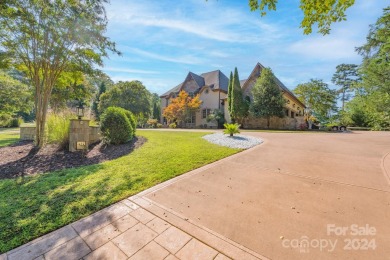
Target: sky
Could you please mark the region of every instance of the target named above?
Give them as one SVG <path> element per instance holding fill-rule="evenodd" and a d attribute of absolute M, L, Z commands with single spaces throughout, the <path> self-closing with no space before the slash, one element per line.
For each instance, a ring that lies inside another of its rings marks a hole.
<path fill-rule="evenodd" d="M 197 74 L 220 69 L 227 77 L 236 66 L 241 80 L 247 78 L 257 62 L 272 69 L 275 75 L 291 90 L 301 83 L 307 82 L 312 78 L 321 79 L 334 88 L 331 79 L 337 65 L 343 63 L 361 64 L 361 57 L 355 52 L 355 48 L 365 43 L 370 24 L 374 24 L 388 4 L 387 0 L 356 0 L 354 5 L 347 10 L 347 21 L 333 24 L 330 35 L 317 34 L 317 28 L 313 26 L 313 33 L 305 36 L 299 27 L 303 16 L 299 6 L 299 0 L 280 0 L 277 6 L 277 11 L 272 11 L 262 18 L 259 11 L 251 12 L 248 5 L 248 0 L 166 0 L 162 1 L 144 0 L 111 0 L 110 4 L 106 6 L 108 21 L 107 36 L 117 44 L 117 49 L 122 52 L 121 56 L 113 54 L 106 60 L 103 69 L 115 82 L 137 80 L 141 81 L 149 91 L 161 94 L 181 83 L 190 71 Z"/>

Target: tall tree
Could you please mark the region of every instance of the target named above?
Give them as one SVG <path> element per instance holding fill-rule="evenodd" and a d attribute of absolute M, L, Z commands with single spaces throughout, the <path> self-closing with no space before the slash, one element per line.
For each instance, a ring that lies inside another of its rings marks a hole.
<path fill-rule="evenodd" d="M 73 70 L 92 72 L 94 64 L 102 65 L 102 58 L 107 56 L 107 49 L 116 52 L 115 45 L 105 35 L 107 24 L 107 19 L 104 6 L 105 0 L 54 1 L 46 0 L 7 0 L 0 5 L 0 46 L 7 54 L 14 66 L 24 69 L 35 89 L 36 133 L 36 144 L 40 147 L 44 145 L 44 132 L 48 107 L 52 90 L 62 72 L 68 70 L 71 65 Z"/>
<path fill-rule="evenodd" d="M 95 89 L 95 94 L 92 101 L 92 111 L 94 115 L 97 120 L 100 120 L 100 114 L 98 108 L 99 103 L 100 99 L 100 96 L 104 93 L 114 85 L 114 83 L 108 75 L 103 72 L 97 72 L 99 73 L 95 73 L 92 75 L 88 75 L 87 78 L 90 83 Z"/>
<path fill-rule="evenodd" d="M 123 82 L 121 81 L 117 83 L 106 92 L 101 95 L 98 107 L 99 113 L 103 113 L 106 108 L 113 106 L 121 107 L 125 109 L 131 111 L 137 118 L 142 112 L 142 116 L 146 118 L 146 121 L 150 117 L 151 113 L 151 94 L 146 88 L 140 81 L 130 81 Z"/>
<path fill-rule="evenodd" d="M 157 93 L 153 93 L 152 96 L 152 116 L 155 120 L 156 118 L 158 122 L 160 122 L 161 116 L 161 101 L 159 95 Z"/>
<path fill-rule="evenodd" d="M 374 25 L 371 25 L 367 38 L 367 42 L 363 46 L 356 48 L 358 53 L 363 56 L 363 61 L 360 72 L 362 73 L 363 85 L 368 91 L 380 91 L 383 93 L 390 93 L 390 6 L 383 9 L 383 14 Z"/>
<path fill-rule="evenodd" d="M 336 66 L 336 71 L 334 74 L 332 78 L 332 82 L 341 88 L 337 91 L 341 95 L 342 107 L 342 111 L 344 111 L 345 103 L 346 101 L 350 100 L 352 94 L 353 86 L 359 82 L 360 78 L 357 69 L 358 69 L 358 65 L 352 64 L 341 64 Z"/>
<path fill-rule="evenodd" d="M 197 111 L 202 103 L 202 102 L 198 93 L 194 98 L 190 97 L 188 93 L 184 91 L 180 91 L 179 95 L 171 100 L 169 105 L 165 108 L 163 112 L 163 116 L 169 121 L 167 122 L 175 122 L 178 124 L 180 124 L 186 120 L 193 112 Z"/>
<path fill-rule="evenodd" d="M 233 83 L 233 74 L 231 71 L 229 79 L 228 92 L 228 110 L 230 118 L 232 118 L 231 107 L 232 109 L 232 99 Z"/>
<path fill-rule="evenodd" d="M 336 100 L 337 94 L 335 90 L 331 90 L 328 85 L 321 80 L 317 79 L 311 79 L 310 82 L 299 84 L 293 91 L 296 95 L 298 99 L 306 105 L 306 118 L 310 118 L 312 114 L 321 121 L 326 121 L 330 116 L 331 112 L 336 111 Z"/>
<path fill-rule="evenodd" d="M 261 71 L 260 77 L 257 80 L 254 87 L 252 89 L 253 102 L 251 102 L 250 107 L 250 111 L 253 117 L 261 118 L 267 118 L 267 128 L 271 127 L 270 126 L 270 118 L 275 116 L 280 117 L 284 117 L 285 100 L 282 93 L 279 88 L 274 75 L 270 68 L 266 68 Z"/>
<path fill-rule="evenodd" d="M 246 116 L 248 109 L 247 103 L 245 102 L 243 98 L 242 89 L 240 83 L 239 76 L 237 68 L 235 68 L 232 85 L 231 88 L 231 99 L 230 110 L 231 118 L 233 122 L 239 121 L 243 119 Z"/>
<path fill-rule="evenodd" d="M 303 28 L 304 34 L 310 34 L 312 31 L 312 25 L 317 24 L 320 33 L 324 35 L 329 34 L 331 25 L 332 23 L 339 22 L 346 20 L 346 16 L 345 13 L 348 8 L 354 4 L 355 0 L 300 0 L 300 7 L 303 12 L 303 19 L 301 23 L 300 27 Z M 264 16 L 267 11 L 276 10 L 276 5 L 279 0 L 249 0 L 249 4 L 251 11 L 260 10 L 262 16 Z"/>

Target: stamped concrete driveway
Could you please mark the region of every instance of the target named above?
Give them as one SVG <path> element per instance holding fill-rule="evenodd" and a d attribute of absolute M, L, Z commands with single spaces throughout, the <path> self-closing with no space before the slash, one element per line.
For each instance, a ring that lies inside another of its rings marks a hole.
<path fill-rule="evenodd" d="M 384 168 L 390 166 L 390 162 L 386 156 L 390 151 L 390 132 L 328 133 L 277 133 L 247 132 L 243 134 L 261 137 L 265 142 L 261 145 L 211 165 L 170 183 L 139 195 L 138 201 L 148 201 L 144 207 L 163 218 L 166 211 L 195 226 L 228 241 L 232 241 L 241 246 L 267 258 L 278 259 L 390 259 L 390 192 L 389 179 Z"/>

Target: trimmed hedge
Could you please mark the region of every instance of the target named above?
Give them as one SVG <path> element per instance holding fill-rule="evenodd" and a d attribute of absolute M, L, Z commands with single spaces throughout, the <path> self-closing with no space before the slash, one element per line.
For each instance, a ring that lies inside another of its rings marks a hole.
<path fill-rule="evenodd" d="M 121 108 L 119 109 L 122 109 L 126 116 L 129 120 L 130 123 L 132 127 L 133 133 L 135 136 L 136 128 L 136 121 L 135 117 L 132 112 L 129 111 L 125 109 Z"/>
<path fill-rule="evenodd" d="M 131 124 L 125 109 L 117 107 L 108 107 L 105 111 L 101 117 L 101 132 L 103 136 L 103 140 L 107 143 L 114 144 L 120 144 L 125 143 L 133 139 L 134 135 L 134 130 Z"/>

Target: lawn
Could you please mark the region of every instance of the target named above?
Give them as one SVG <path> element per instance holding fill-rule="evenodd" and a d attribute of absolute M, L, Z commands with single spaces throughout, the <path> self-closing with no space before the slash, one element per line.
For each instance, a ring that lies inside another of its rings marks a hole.
<path fill-rule="evenodd" d="M 0 128 L 0 147 L 9 145 L 19 140 L 19 128 Z"/>
<path fill-rule="evenodd" d="M 138 135 L 145 136 L 148 140 L 142 147 L 123 157 L 100 164 L 71 169 L 11 180 L 0 180 L 0 254 L 25 243 L 33 239 L 79 219 L 99 210 L 109 205 L 176 176 L 238 152 L 241 150 L 223 147 L 211 144 L 201 138 L 206 132 L 200 133 L 160 131 L 138 131 Z"/>

